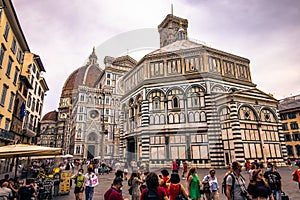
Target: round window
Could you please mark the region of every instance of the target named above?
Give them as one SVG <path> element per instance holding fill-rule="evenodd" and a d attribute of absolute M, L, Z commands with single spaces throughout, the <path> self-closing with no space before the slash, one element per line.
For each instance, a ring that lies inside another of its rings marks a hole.
<path fill-rule="evenodd" d="M 94 119 L 95 117 L 96 119 L 99 115 L 99 112 L 97 110 L 93 110 L 89 112 L 90 117 Z"/>

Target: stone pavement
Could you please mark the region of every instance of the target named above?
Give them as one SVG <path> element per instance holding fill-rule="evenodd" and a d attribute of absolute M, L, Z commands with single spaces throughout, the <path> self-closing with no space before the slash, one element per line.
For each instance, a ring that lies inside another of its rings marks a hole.
<path fill-rule="evenodd" d="M 287 167 L 282 167 L 278 169 L 278 170 L 282 177 L 283 189 L 284 192 L 289 195 L 290 199 L 295 200 L 300 200 L 300 192 L 298 188 L 298 184 L 296 182 L 292 181 L 292 177 L 291 174 L 296 167 L 292 167 L 294 168 L 290 169 Z M 97 200 L 103 200 L 104 198 L 103 196 L 105 192 L 110 186 L 113 180 L 114 176 L 114 172 L 110 174 L 106 174 L 102 176 L 99 176 L 99 185 L 95 187 L 94 199 Z M 75 200 L 74 189 L 74 183 L 71 189 L 71 190 L 71 191 L 69 195 L 63 195 L 56 198 L 54 199 L 61 200 Z M 216 175 L 218 179 L 218 182 L 221 189 L 222 180 L 223 175 L 225 174 L 227 170 L 225 169 L 216 169 Z M 129 198 L 129 200 L 132 199 L 129 197 L 131 197 L 128 193 L 128 186 L 127 181 L 123 181 L 123 194 L 124 198 Z M 197 169 L 198 174 L 200 178 L 202 178 L 208 173 L 208 169 Z M 249 182 L 248 174 L 244 170 L 242 173 L 246 180 L 247 186 Z M 225 200 L 227 199 L 224 194 L 223 195 L 220 188 L 220 200 Z M 185 186 L 186 186 L 186 181 L 181 179 L 181 183 Z M 155 170 L 151 170 L 158 173 L 160 172 L 160 168 Z M 169 172 L 171 171 L 169 168 Z"/>

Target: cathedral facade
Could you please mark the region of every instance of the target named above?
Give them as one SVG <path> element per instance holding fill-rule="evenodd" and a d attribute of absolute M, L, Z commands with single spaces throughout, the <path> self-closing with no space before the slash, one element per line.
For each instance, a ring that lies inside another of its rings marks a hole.
<path fill-rule="evenodd" d="M 40 124 L 40 135 L 38 140 L 38 144 L 42 144 L 46 146 L 53 146 L 63 148 L 65 154 L 69 154 L 73 155 L 75 159 L 106 159 L 119 158 L 120 153 L 119 150 L 119 111 L 120 100 L 122 93 L 118 86 L 120 78 L 136 65 L 136 61 L 128 56 L 123 56 L 115 58 L 111 57 L 105 57 L 104 63 L 105 65 L 104 69 L 101 69 L 94 49 L 85 65 L 75 70 L 67 79 L 62 89 L 58 111 L 51 111 L 44 116 Z"/>
<path fill-rule="evenodd" d="M 257 89 L 251 78 L 249 59 L 211 48 L 189 40 L 187 36 L 188 21 L 169 14 L 158 27 L 160 35 L 160 49 L 147 54 L 137 63 L 136 67 L 127 73 L 122 80 L 124 94 L 121 100 L 122 109 L 120 137 L 122 142 L 120 148 L 123 156 L 129 160 L 139 160 L 143 162 L 148 162 L 153 166 L 162 166 L 169 163 L 173 160 L 177 159 L 190 161 L 200 167 L 222 167 L 235 160 L 243 162 L 247 159 L 252 160 L 274 160 L 278 162 L 283 162 L 287 155 L 277 110 L 277 100 L 271 96 Z"/>

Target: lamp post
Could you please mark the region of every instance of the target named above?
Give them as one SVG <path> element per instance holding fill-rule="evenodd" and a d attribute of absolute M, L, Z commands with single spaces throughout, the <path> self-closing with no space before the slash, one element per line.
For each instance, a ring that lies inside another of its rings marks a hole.
<path fill-rule="evenodd" d="M 101 138 L 101 159 L 104 160 L 104 156 L 105 152 L 104 154 L 105 148 L 104 149 L 105 142 L 105 135 L 109 134 L 108 133 L 107 129 L 106 131 L 105 128 L 105 110 L 106 98 L 105 100 L 106 96 L 113 94 L 112 93 L 112 92 L 110 88 L 102 88 L 101 93 L 103 98 L 102 101 L 102 110 L 100 122 L 101 124 L 101 128 L 100 132 Z"/>
<path fill-rule="evenodd" d="M 102 107 L 101 122 L 101 132 L 100 130 L 101 134 L 101 159 L 103 162 L 104 158 L 104 143 L 105 127 L 104 118 L 104 114 L 105 108 L 104 110 L 105 98 L 105 94 L 106 93 L 102 92 L 103 98 L 102 103 Z"/>

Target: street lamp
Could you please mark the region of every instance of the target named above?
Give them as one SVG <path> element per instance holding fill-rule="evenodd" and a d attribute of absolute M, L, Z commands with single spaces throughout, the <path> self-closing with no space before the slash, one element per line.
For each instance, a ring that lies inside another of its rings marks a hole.
<path fill-rule="evenodd" d="M 101 121 L 101 132 L 100 130 L 101 134 L 101 158 L 103 162 L 104 159 L 104 137 L 106 132 L 105 129 L 105 121 L 104 117 L 105 107 L 104 109 L 105 101 L 105 93 L 103 90 L 102 95 L 103 97 L 102 102 L 102 106 Z"/>

